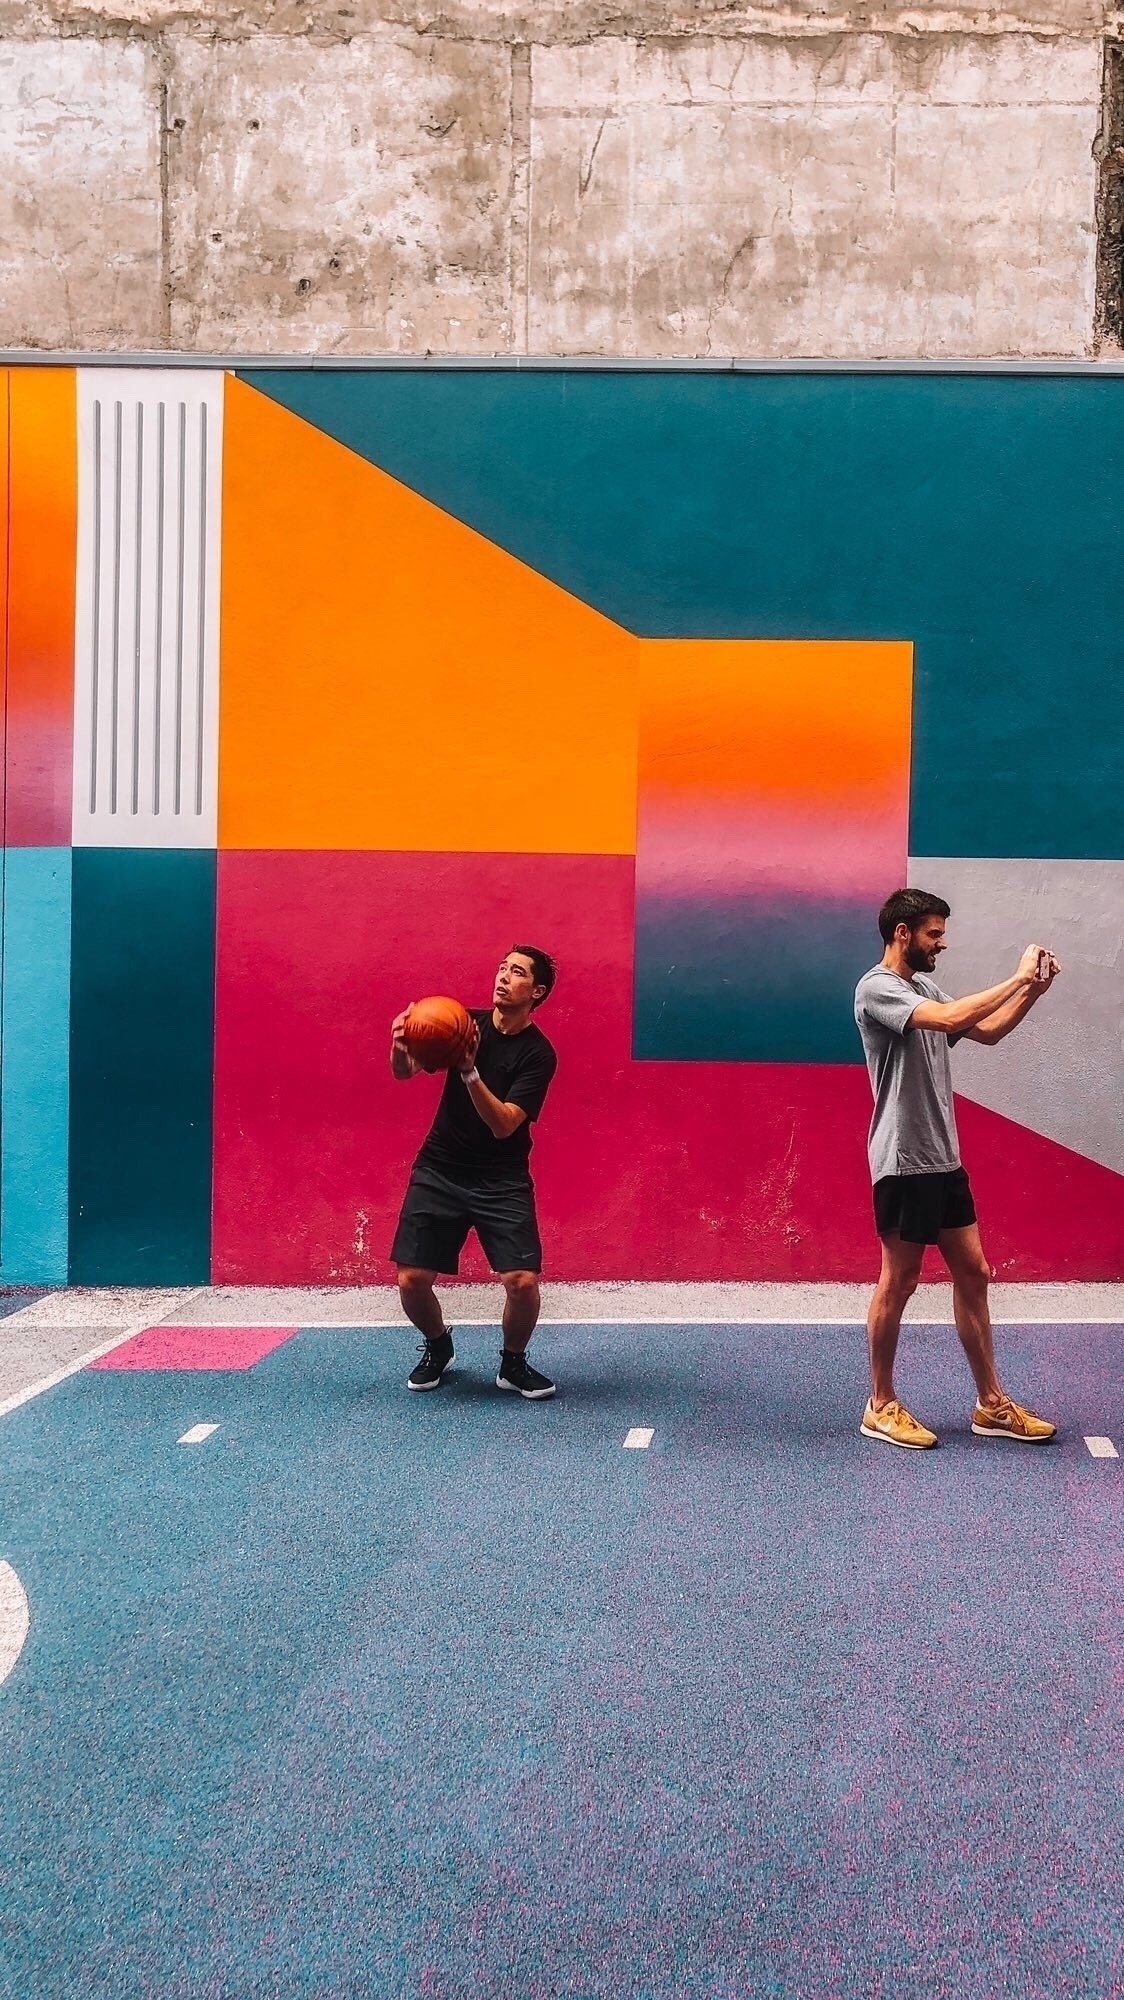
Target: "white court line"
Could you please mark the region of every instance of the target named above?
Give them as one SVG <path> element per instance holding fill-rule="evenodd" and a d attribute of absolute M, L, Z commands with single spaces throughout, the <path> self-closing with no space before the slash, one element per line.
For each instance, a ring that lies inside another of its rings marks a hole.
<path fill-rule="evenodd" d="M 539 1318 L 538 1327 L 612 1327 L 669 1326 L 732 1327 L 748 1330 L 759 1328 L 798 1328 L 808 1326 L 867 1327 L 866 1317 L 829 1316 L 823 1317 L 765 1317 L 750 1319 L 717 1314 L 704 1316 L 670 1315 L 621 1318 L 610 1315 L 591 1317 Z M 409 1330 L 410 1323 L 404 1318 L 334 1320 L 302 1319 L 291 1323 L 294 1332 L 324 1330 L 345 1332 L 371 1330 Z M 1032 1327 L 1109 1326 L 1124 1329 L 1123 1318 L 1091 1316 L 1073 1320 L 1022 1315 L 1009 1318 L 992 1316 L 992 1326 Z M 275 1328 L 281 1323 L 276 1315 L 260 1320 L 245 1318 L 213 1323 L 221 1329 Z M 450 1327 L 499 1327 L 499 1311 L 491 1317 L 472 1317 L 449 1313 Z M 951 1308 L 946 1318 L 911 1317 L 903 1321 L 903 1329 L 913 1326 L 951 1327 L 953 1323 Z"/>
<path fill-rule="evenodd" d="M 0 1559 L 0 1684 L 6 1679 L 19 1657 L 26 1639 L 30 1622 L 28 1601 L 21 1580 L 10 1564 Z"/>
<path fill-rule="evenodd" d="M 624 1440 L 623 1449 L 647 1449 L 650 1445 L 655 1432 L 652 1428 L 632 1427 L 628 1432 Z"/>
<path fill-rule="evenodd" d="M 55 1371 L 29 1385 L 0 1402 L 0 1418 L 73 1375 L 134 1337 L 142 1328 L 134 1326 L 123 1332 L 117 1333 L 111 1339 L 84 1353 Z"/>
<path fill-rule="evenodd" d="M 176 1441 L 182 1445 L 194 1445 L 204 1441 L 216 1432 L 218 1428 L 218 1424 L 196 1423 Z"/>
<path fill-rule="evenodd" d="M 1116 1447 L 1108 1437 L 1092 1435 L 1086 1436 L 1084 1440 L 1091 1456 L 1095 1458 L 1114 1459 L 1119 1457 Z"/>

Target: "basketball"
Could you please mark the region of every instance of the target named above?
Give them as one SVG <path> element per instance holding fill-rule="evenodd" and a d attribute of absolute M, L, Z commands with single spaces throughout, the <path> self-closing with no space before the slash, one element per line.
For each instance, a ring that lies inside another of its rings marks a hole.
<path fill-rule="evenodd" d="M 411 1057 L 427 1070 L 449 1069 L 460 1065 L 473 1025 L 469 1012 L 457 1001 L 446 996 L 430 996 L 417 1001 L 408 1009 L 403 1030 L 404 1038 Z"/>

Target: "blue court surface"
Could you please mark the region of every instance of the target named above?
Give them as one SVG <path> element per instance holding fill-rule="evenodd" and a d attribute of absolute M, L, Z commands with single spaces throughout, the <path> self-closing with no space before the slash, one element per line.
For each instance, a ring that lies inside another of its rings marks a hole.
<path fill-rule="evenodd" d="M 1124 1439 L 1120 1327 L 1001 1328 L 998 1341 L 1007 1386 L 1060 1423 L 1061 1441 L 1041 1450 L 969 1435 L 970 1384 L 951 1328 L 908 1327 L 902 1343 L 901 1393 L 943 1436 L 939 1451 L 907 1454 L 859 1438 L 866 1360 L 858 1327 L 600 1326 L 544 1328 L 532 1354 L 562 1385 L 556 1402 L 532 1406 L 494 1390 L 495 1330 L 460 1331 L 456 1372 L 435 1395 L 408 1395 L 409 1331 L 303 1331 L 246 1371 L 81 1372 L 0 1420 L 0 1555 L 23 1580 L 32 1625 L 0 1696 L 0 1991 L 6 1996 L 402 1996 L 404 2000 L 711 2000 L 1124 1995 L 1124 1763 L 1121 1742 L 1124 1459 L 1093 1458 L 1086 1435 Z M 176 1443 L 197 1422 L 218 1426 L 199 1446 Z M 623 1448 L 634 1426 L 653 1430 L 649 1449 Z"/>

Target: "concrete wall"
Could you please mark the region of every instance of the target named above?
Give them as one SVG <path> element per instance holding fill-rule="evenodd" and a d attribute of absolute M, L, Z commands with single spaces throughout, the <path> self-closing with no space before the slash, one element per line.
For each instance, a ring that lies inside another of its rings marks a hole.
<path fill-rule="evenodd" d="M 540 0 L 532 7 L 491 0 L 354 0 L 351 5 L 270 0 L 0 0 L 0 343 L 15 347 L 301 353 L 827 356 L 1078 356 L 1117 350 L 1121 332 L 1121 171 L 1124 143 L 1118 25 L 1097 0 L 1014 0 L 1008 9 L 797 0 L 788 6 L 730 7 L 717 0 Z"/>

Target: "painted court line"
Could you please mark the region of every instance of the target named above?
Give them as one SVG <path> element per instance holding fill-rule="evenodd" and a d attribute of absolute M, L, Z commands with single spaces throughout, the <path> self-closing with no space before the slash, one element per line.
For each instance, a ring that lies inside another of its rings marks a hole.
<path fill-rule="evenodd" d="M 1119 1456 L 1116 1447 L 1108 1437 L 1092 1435 L 1084 1438 L 1089 1454 L 1095 1458 L 1114 1459 Z"/>
<path fill-rule="evenodd" d="M 216 1432 L 218 1428 L 218 1424 L 197 1423 L 186 1432 L 176 1441 L 182 1445 L 194 1445 L 204 1441 Z"/>
<path fill-rule="evenodd" d="M 0 1418 L 87 1367 L 125 1342 L 136 1337 L 136 1326 L 116 1334 L 109 1340 L 86 1352 L 44 1377 L 39 1379 L 0 1402 Z"/>
<path fill-rule="evenodd" d="M 27 1636 L 30 1621 L 28 1601 L 21 1580 L 10 1564 L 0 1559 L 0 1683 L 5 1680 L 18 1659 Z"/>
<path fill-rule="evenodd" d="M 609 1314 L 592 1317 L 540 1317 L 538 1327 L 568 1327 L 727 1326 L 752 1330 L 759 1327 L 866 1327 L 866 1317 L 785 1315 L 747 1319 L 742 1315 L 643 1315 L 627 1319 Z M 339 1320 L 309 1318 L 293 1323 L 293 1331 L 337 1331 L 394 1330 L 409 1331 L 409 1323 L 404 1317 Z M 1121 1317 L 1085 1316 L 1079 1319 L 1018 1315 L 1009 1318 L 992 1315 L 993 1326 L 1034 1327 L 1103 1326 L 1124 1327 Z M 449 1324 L 454 1327 L 499 1327 L 499 1310 L 490 1318 L 449 1313 Z M 952 1326 L 952 1308 L 944 1319 L 920 1316 L 907 1318 L 903 1326 Z M 273 1327 L 276 1321 L 256 1321 L 244 1318 L 229 1324 L 243 1330 Z"/>
<path fill-rule="evenodd" d="M 624 1440 L 624 1449 L 646 1449 L 650 1446 L 654 1433 L 653 1428 L 633 1427 L 628 1432 Z"/>

